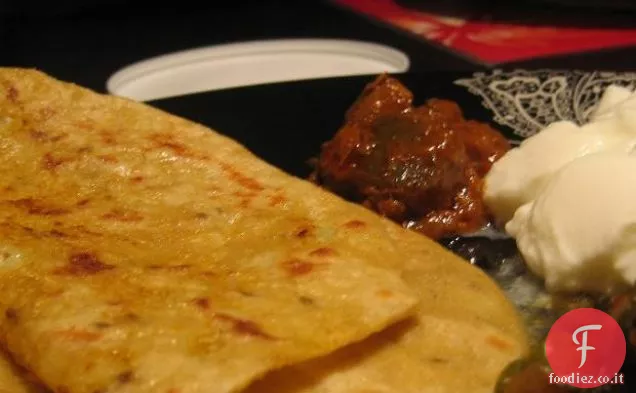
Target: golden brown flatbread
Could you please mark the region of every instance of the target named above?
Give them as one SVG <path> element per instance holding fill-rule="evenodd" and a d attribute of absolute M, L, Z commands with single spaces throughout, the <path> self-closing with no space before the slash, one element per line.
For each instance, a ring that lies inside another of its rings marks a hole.
<path fill-rule="evenodd" d="M 305 212 L 287 208 L 287 187 L 295 187 L 291 179 L 259 162 L 237 144 L 198 125 L 133 102 L 105 96 L 26 70 L 0 69 L 0 340 L 19 363 L 27 367 L 47 386 L 58 393 L 135 392 L 171 393 L 234 392 L 269 370 L 325 354 L 366 337 L 409 315 L 417 301 L 397 273 L 370 265 L 360 257 L 344 258 L 334 249 L 321 248 L 303 240 L 302 230 L 313 221 Z M 337 227 L 325 226 L 325 236 Z"/>
<path fill-rule="evenodd" d="M 526 336 L 513 308 L 489 277 L 433 242 L 304 181 L 292 177 L 263 162 L 233 140 L 193 123 L 127 100 L 101 96 L 32 71 L 2 70 L 0 74 L 0 113 L 5 119 L 0 131 L 0 175 L 8 177 L 0 206 L 0 221 L 12 225 L 3 231 L 6 260 L 0 264 L 0 291 L 11 295 L 1 300 L 0 339 L 50 387 L 74 393 L 105 391 L 178 393 L 230 391 L 278 366 L 291 365 L 269 374 L 246 391 L 253 393 L 336 393 L 489 392 L 503 367 L 526 351 Z M 418 299 L 415 315 L 405 321 L 413 302 L 392 271 L 408 283 Z M 209 351 L 223 354 L 224 364 L 206 363 Z M 380 330 L 365 341 L 342 347 Z M 286 334 L 293 337 L 294 349 L 287 345 Z M 101 341 L 118 348 L 100 346 Z"/>
<path fill-rule="evenodd" d="M 407 281 L 417 292 L 420 300 L 416 317 L 400 323 L 362 342 L 348 346 L 324 357 L 271 373 L 245 391 L 245 393 L 454 393 L 459 392 L 492 393 L 499 376 L 506 365 L 527 353 L 527 341 L 523 325 L 517 318 L 513 307 L 489 278 L 473 267 L 416 234 L 406 235 L 392 225 L 381 223 L 360 211 L 356 217 L 368 224 L 358 233 L 368 245 L 364 252 L 364 258 L 378 266 L 390 266 L 400 271 Z M 343 256 L 355 251 L 351 248 L 340 248 Z M 400 255 L 402 258 L 382 258 L 382 255 Z"/>

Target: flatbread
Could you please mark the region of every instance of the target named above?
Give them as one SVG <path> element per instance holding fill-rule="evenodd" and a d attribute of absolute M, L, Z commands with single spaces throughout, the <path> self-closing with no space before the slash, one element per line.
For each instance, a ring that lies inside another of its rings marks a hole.
<path fill-rule="evenodd" d="M 0 350 L 0 393 L 46 393 L 45 390 L 38 386 L 34 382 L 29 379 L 24 371 L 19 369 L 11 360 L 6 353 Z"/>
<path fill-rule="evenodd" d="M 314 218 L 323 207 L 304 204 L 302 194 L 320 192 L 312 185 L 292 178 L 258 160 L 239 144 L 206 128 L 128 100 L 101 95 L 30 70 L 0 69 L 0 312 L 0 340 L 17 362 L 32 371 L 46 386 L 59 393 L 160 393 L 235 392 L 269 370 L 324 355 L 363 338 L 411 315 L 417 299 L 396 272 L 367 263 L 364 253 L 340 253 L 340 245 L 364 249 L 363 237 L 342 238 L 342 233 L 354 231 L 361 223 L 349 218 L 324 224 Z M 402 258 L 400 254 L 384 254 L 384 259 Z"/>
<path fill-rule="evenodd" d="M 363 252 L 364 258 L 375 265 L 395 268 L 400 271 L 407 281 L 417 291 L 419 299 L 417 315 L 371 337 L 363 342 L 348 346 L 328 356 L 271 373 L 247 389 L 244 393 L 455 393 L 459 392 L 492 393 L 503 369 L 512 361 L 526 355 L 528 350 L 526 332 L 514 308 L 489 278 L 470 265 L 417 234 L 405 234 L 393 225 L 379 221 L 362 211 L 346 213 L 323 199 L 321 204 L 328 213 L 318 219 L 330 221 L 328 217 L 347 217 L 349 213 L 367 224 L 357 234 L 368 245 Z M 344 257 L 355 250 L 353 246 L 339 249 Z M 380 256 L 390 254 L 402 256 L 398 258 L 387 259 Z"/>

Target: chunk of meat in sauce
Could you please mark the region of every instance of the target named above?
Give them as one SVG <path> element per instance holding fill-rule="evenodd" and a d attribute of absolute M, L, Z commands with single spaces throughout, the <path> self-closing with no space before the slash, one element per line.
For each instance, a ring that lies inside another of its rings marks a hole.
<path fill-rule="evenodd" d="M 461 109 L 453 101 L 433 99 L 418 107 L 413 107 L 413 94 L 397 80 L 386 75 L 382 75 L 366 87 L 362 94 L 347 112 L 345 123 L 332 139 L 323 144 L 312 179 L 326 188 L 348 199 L 359 203 L 395 221 L 435 239 L 476 230 L 486 223 L 487 216 L 481 195 L 483 178 L 493 163 L 509 149 L 508 141 L 489 125 L 464 119 Z"/>

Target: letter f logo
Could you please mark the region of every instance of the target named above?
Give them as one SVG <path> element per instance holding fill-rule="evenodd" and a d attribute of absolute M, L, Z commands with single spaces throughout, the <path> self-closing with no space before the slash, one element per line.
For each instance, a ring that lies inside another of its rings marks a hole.
<path fill-rule="evenodd" d="M 597 348 L 588 345 L 588 331 L 593 330 L 601 330 L 602 325 L 586 325 L 582 326 L 575 330 L 572 336 L 572 339 L 575 344 L 580 345 L 577 349 L 577 351 L 581 351 L 581 362 L 578 368 L 581 368 L 586 363 L 587 357 L 587 351 L 594 350 Z M 581 333 L 582 339 L 580 343 L 577 337 Z"/>
<path fill-rule="evenodd" d="M 560 381 L 573 387 L 582 388 L 592 388 L 601 386 L 608 383 L 619 373 L 625 359 L 627 346 L 624 333 L 617 321 L 610 315 L 600 310 L 593 308 L 578 308 L 565 313 L 554 323 L 545 340 L 545 356 L 555 377 L 553 382 L 560 383 L 556 378 L 573 377 L 574 381 Z M 579 374 L 585 374 L 586 378 L 579 378 Z"/>

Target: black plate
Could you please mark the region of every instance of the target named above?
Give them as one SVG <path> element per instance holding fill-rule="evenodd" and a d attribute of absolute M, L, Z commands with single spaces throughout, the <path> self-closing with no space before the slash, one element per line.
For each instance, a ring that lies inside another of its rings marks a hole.
<path fill-rule="evenodd" d="M 368 83 L 375 79 L 376 75 L 355 77 L 335 78 L 239 88 L 152 101 L 151 105 L 210 127 L 238 141 L 263 159 L 293 175 L 304 178 L 309 174 L 311 169 L 307 161 L 318 153 L 322 143 L 331 138 L 341 125 L 346 111 Z M 430 98 L 445 98 L 458 102 L 467 118 L 491 123 L 511 140 L 517 142 L 534 133 L 550 122 L 567 119 L 583 124 L 606 87 L 610 84 L 636 87 L 635 73 L 589 72 L 558 70 L 516 71 L 496 71 L 486 74 L 431 73 L 421 74 L 402 74 L 396 76 L 414 93 L 416 105 Z M 541 282 L 527 272 L 514 244 L 514 239 L 498 236 L 475 236 L 444 239 L 442 244 L 484 270 L 499 283 L 528 320 L 532 332 L 537 339 L 541 339 L 558 316 L 558 311 L 546 309 L 543 302 L 536 300 L 547 297 Z M 623 370 L 627 384 L 610 391 L 636 391 L 636 370 L 632 361 L 628 359 Z"/>

